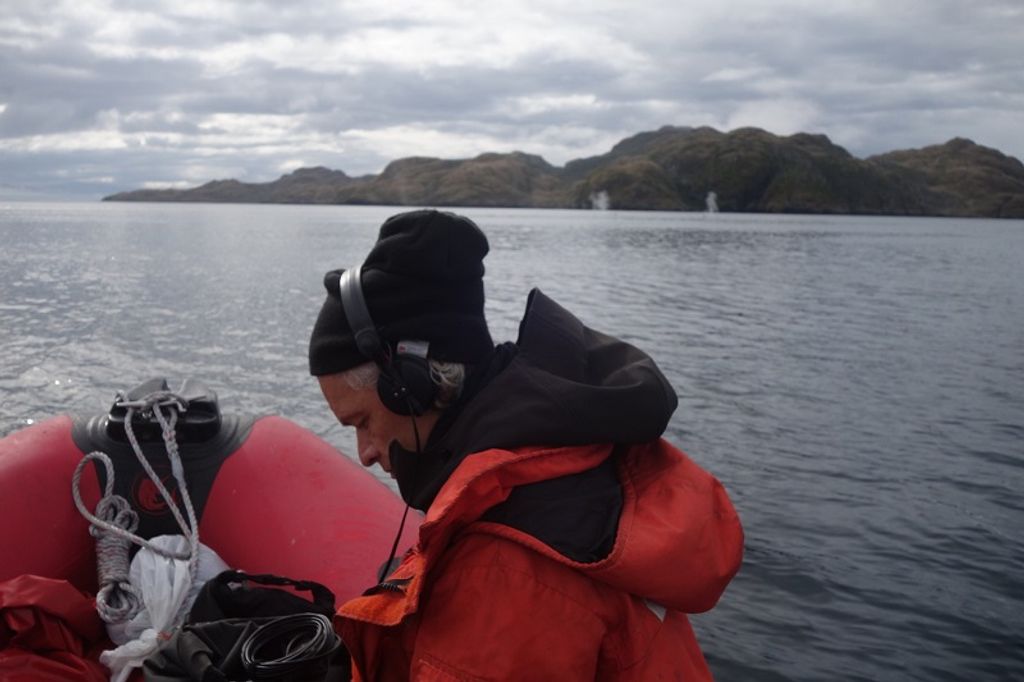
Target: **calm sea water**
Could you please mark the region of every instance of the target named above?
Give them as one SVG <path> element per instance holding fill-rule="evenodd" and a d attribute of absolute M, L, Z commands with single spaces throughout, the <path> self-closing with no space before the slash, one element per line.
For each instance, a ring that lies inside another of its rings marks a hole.
<path fill-rule="evenodd" d="M 723 680 L 1024 680 L 1024 221 L 994 221 L 469 209 L 491 239 L 487 281 L 489 319 L 496 339 L 514 338 L 527 291 L 537 285 L 593 326 L 634 341 L 654 354 L 682 398 L 668 436 L 724 481 L 741 513 L 748 534 L 744 567 L 716 609 L 693 620 L 714 672 Z M 203 378 L 218 392 L 227 411 L 284 414 L 351 453 L 352 441 L 330 416 L 306 370 L 306 342 L 322 297 L 322 272 L 360 261 L 390 208 L 127 204 L 0 204 L 0 436 L 60 412 L 97 413 L 108 408 L 115 392 L 153 376 Z"/>

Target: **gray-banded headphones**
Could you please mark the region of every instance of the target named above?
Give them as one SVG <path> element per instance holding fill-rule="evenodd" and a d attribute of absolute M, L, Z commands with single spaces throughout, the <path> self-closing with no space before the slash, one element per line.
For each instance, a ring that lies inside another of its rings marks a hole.
<path fill-rule="evenodd" d="M 381 371 L 377 383 L 378 396 L 385 407 L 396 414 L 418 416 L 426 412 L 434 403 L 438 389 L 431 378 L 426 353 L 405 352 L 406 347 L 415 348 L 424 345 L 400 342 L 394 348 L 381 338 L 369 312 L 361 285 L 362 270 L 362 266 L 345 270 L 341 275 L 339 284 L 340 298 L 345 315 L 352 329 L 357 349 L 363 355 L 377 364 Z"/>

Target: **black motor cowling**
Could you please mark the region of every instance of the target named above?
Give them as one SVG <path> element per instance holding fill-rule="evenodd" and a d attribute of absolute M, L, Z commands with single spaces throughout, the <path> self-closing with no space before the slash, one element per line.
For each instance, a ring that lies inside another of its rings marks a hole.
<path fill-rule="evenodd" d="M 126 393 L 119 393 L 106 418 L 106 434 L 117 441 L 127 442 L 125 422 L 130 406 L 156 394 L 172 395 L 181 399 L 176 425 L 176 436 L 179 443 L 195 443 L 205 441 L 216 435 L 220 429 L 222 422 L 217 395 L 203 383 L 194 379 L 184 379 L 180 389 L 172 393 L 165 378 L 153 378 L 137 386 Z M 132 421 L 132 432 L 141 441 L 162 440 L 162 427 L 151 410 L 135 410 Z"/>
<path fill-rule="evenodd" d="M 181 532 L 167 504 L 141 465 L 127 437 L 125 423 L 130 406 L 135 408 L 131 423 L 133 432 L 144 456 L 177 503 L 180 499 L 162 435 L 162 428 L 151 408 L 142 408 L 149 398 L 159 395 L 163 413 L 167 416 L 169 408 L 177 410 L 175 436 L 191 501 L 200 520 L 208 496 L 221 466 L 247 439 L 255 419 L 247 416 L 221 415 L 216 393 L 199 380 L 186 379 L 178 390 L 171 392 L 166 378 L 153 378 L 126 392 L 118 392 L 113 405 L 107 413 L 74 419 L 71 436 L 83 454 L 95 451 L 105 452 L 114 465 L 114 493 L 128 499 L 139 515 L 138 534 L 145 538 Z M 97 463 L 96 470 L 101 489 L 106 485 L 106 469 Z"/>

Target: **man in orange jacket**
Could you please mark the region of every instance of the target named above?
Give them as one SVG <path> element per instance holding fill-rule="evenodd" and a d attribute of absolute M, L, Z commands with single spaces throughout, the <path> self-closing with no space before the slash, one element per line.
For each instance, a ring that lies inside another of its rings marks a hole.
<path fill-rule="evenodd" d="M 327 295 L 311 336 L 309 360 L 329 406 L 342 424 L 355 427 L 360 460 L 367 466 L 378 464 L 393 476 L 406 503 L 426 513 L 415 546 L 366 593 L 340 607 L 334 622 L 352 656 L 354 677 L 364 680 L 703 680 L 711 676 L 685 614 L 711 609 L 741 564 L 742 532 L 736 512 L 718 481 L 661 438 L 678 399 L 651 358 L 633 346 L 589 328 L 539 290 L 531 291 L 516 343 L 493 344 L 484 318 L 483 259 L 489 249 L 485 235 L 468 218 L 437 211 L 414 211 L 389 218 L 362 267 L 325 275 Z"/>

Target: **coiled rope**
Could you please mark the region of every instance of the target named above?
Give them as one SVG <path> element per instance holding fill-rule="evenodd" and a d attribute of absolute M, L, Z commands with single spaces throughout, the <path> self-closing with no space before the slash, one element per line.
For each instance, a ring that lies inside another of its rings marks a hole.
<path fill-rule="evenodd" d="M 79 463 L 73 475 L 72 490 L 78 510 L 91 521 L 90 532 L 96 539 L 97 568 L 100 586 L 96 599 L 97 610 L 104 621 L 110 623 L 121 623 L 131 619 L 141 609 L 142 597 L 128 579 L 128 546 L 132 540 L 122 534 L 131 534 L 138 526 L 138 515 L 124 497 L 112 494 L 113 482 L 113 466 L 109 457 L 103 452 L 93 452 L 86 455 Z M 97 505 L 95 518 L 86 510 L 81 500 L 79 489 L 79 480 L 84 467 L 91 459 L 101 461 L 106 468 L 107 476 L 105 493 Z M 117 529 L 110 532 L 101 529 Z"/>
<path fill-rule="evenodd" d="M 134 543 L 164 557 L 188 561 L 190 578 L 194 582 L 198 569 L 199 549 L 198 526 L 194 509 L 185 481 L 183 467 L 178 450 L 175 429 L 179 412 L 186 412 L 186 400 L 169 391 L 153 392 L 138 401 L 126 401 L 121 393 L 114 405 L 126 408 L 125 432 L 139 462 L 160 493 L 189 544 L 188 553 L 178 553 L 160 548 L 134 533 L 138 525 L 138 515 L 124 497 L 113 494 L 114 470 L 110 457 L 99 451 L 86 454 L 77 466 L 72 479 L 72 492 L 77 509 L 91 523 L 90 532 L 97 540 L 97 569 L 99 585 L 96 601 L 98 614 L 106 623 L 123 623 L 134 617 L 143 607 L 142 597 L 129 580 L 129 544 Z M 163 440 L 188 521 L 148 461 L 134 434 L 132 421 L 137 413 L 153 415 L 161 426 Z M 103 496 L 97 505 L 95 515 L 88 510 L 81 499 L 80 478 L 86 464 L 90 459 L 102 462 L 106 470 L 106 483 Z M 169 416 L 163 414 L 166 407 Z"/>

